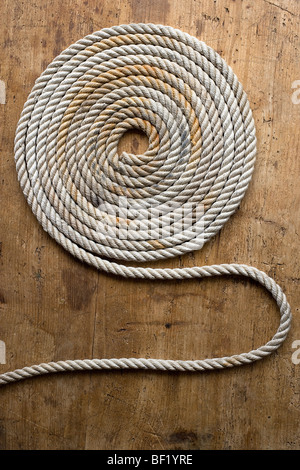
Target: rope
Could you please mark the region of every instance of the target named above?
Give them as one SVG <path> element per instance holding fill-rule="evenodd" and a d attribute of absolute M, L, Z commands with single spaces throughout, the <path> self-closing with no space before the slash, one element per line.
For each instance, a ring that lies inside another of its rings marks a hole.
<path fill-rule="evenodd" d="M 248 186 L 252 174 L 256 151 L 255 127 L 246 94 L 232 70 L 219 55 L 205 44 L 185 33 L 170 27 L 150 24 L 131 24 L 104 29 L 80 40 L 61 53 L 39 77 L 24 107 L 17 129 L 15 143 L 15 158 L 18 176 L 22 189 L 33 212 L 46 231 L 75 257 L 105 272 L 126 277 L 161 280 L 199 278 L 224 275 L 245 276 L 257 281 L 271 293 L 280 310 L 280 325 L 274 337 L 265 345 L 249 352 L 227 357 L 200 360 L 112 359 L 100 359 L 53 362 L 25 368 L 0 375 L 0 385 L 29 377 L 56 372 L 99 369 L 143 369 L 173 371 L 198 371 L 224 368 L 251 363 L 272 353 L 282 344 L 290 328 L 291 312 L 284 293 L 274 280 L 258 269 L 244 265 L 232 264 L 173 269 L 158 269 L 128 266 L 117 261 L 142 262 L 177 256 L 198 249 L 218 232 L 237 208 Z M 141 130 L 148 136 L 149 146 L 144 155 L 118 154 L 118 144 L 124 132 L 134 128 Z"/>

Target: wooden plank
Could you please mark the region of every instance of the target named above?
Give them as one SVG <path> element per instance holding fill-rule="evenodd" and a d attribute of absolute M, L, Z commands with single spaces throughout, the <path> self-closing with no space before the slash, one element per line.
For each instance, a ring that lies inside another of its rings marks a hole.
<path fill-rule="evenodd" d="M 8 364 L 0 365 L 0 373 L 19 367 L 53 360 L 98 357 L 126 357 L 199 358 L 236 353 L 258 346 L 271 337 L 279 320 L 274 303 L 264 291 L 252 283 L 228 278 L 197 281 L 159 283 L 120 279 L 100 273 L 72 258 L 43 231 L 28 207 L 18 184 L 13 157 L 13 144 L 16 125 L 25 100 L 36 79 L 51 60 L 64 48 L 89 33 L 111 25 L 132 22 L 150 22 L 168 24 L 194 35 L 216 49 L 235 71 L 248 94 L 256 122 L 258 139 L 258 158 L 252 182 L 240 208 L 220 233 L 200 251 L 175 259 L 152 264 L 172 267 L 234 262 L 251 264 L 274 276 L 287 293 L 295 315 L 292 331 L 279 353 L 257 364 L 226 371 L 197 374 L 170 374 L 135 372 L 113 372 L 66 374 L 39 378 L 0 388 L 0 449 L 300 449 L 299 419 L 300 409 L 299 392 L 300 366 L 292 363 L 292 342 L 300 337 L 298 315 L 300 302 L 298 249 L 300 222 L 299 157 L 299 104 L 292 100 L 292 83 L 299 79 L 299 3 L 286 0 L 253 2 L 247 1 L 138 0 L 102 1 L 59 0 L 24 2 L 3 0 L 1 4 L 0 27 L 0 79 L 6 84 L 6 104 L 0 104 L 1 126 L 1 207 L 1 270 L 0 339 L 6 342 Z M 122 144 L 138 151 L 139 137 L 131 134 Z"/>

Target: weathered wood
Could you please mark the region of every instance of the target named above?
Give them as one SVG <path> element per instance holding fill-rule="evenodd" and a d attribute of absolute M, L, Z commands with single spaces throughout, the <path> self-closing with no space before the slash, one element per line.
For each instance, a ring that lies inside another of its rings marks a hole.
<path fill-rule="evenodd" d="M 300 299 L 298 247 L 300 230 L 299 137 L 300 104 L 292 103 L 292 83 L 299 78 L 299 10 L 297 1 L 242 1 L 142 0 L 102 1 L 58 0 L 26 2 L 2 0 L 0 19 L 0 79 L 6 83 L 6 104 L 0 104 L 1 126 L 1 185 L 1 251 L 0 339 L 6 342 L 8 364 L 0 366 L 0 372 L 45 361 L 97 357 L 123 357 L 200 358 L 246 351 L 265 342 L 275 331 L 278 319 L 274 302 L 261 288 L 249 282 L 227 278 L 181 282 L 148 282 L 121 279 L 99 273 L 70 256 L 44 232 L 32 214 L 18 185 L 13 157 L 14 134 L 21 109 L 35 80 L 54 57 L 67 46 L 89 33 L 107 26 L 131 22 L 150 22 L 168 24 L 195 35 L 217 50 L 233 68 L 248 94 L 256 122 L 259 152 L 252 182 L 240 208 L 220 233 L 200 251 L 180 258 L 156 263 L 152 266 L 188 266 L 226 262 L 240 262 L 254 265 L 272 275 L 285 289 L 294 312 L 294 323 L 289 337 L 277 354 L 254 365 L 221 372 L 193 374 L 171 374 L 135 372 L 111 372 L 67 374 L 43 377 L 0 388 L 0 449 L 300 449 L 299 421 L 300 413 L 299 389 L 300 367 L 291 362 L 293 340 L 300 339 L 299 310 Z M 125 136 L 122 146 L 132 145 L 134 153 L 139 151 L 139 136 Z"/>

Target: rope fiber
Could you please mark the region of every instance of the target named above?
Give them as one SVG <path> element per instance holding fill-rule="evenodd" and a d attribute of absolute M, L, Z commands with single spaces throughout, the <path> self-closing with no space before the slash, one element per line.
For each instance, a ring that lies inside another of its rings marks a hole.
<path fill-rule="evenodd" d="M 199 40 L 172 27 L 150 24 L 130 24 L 103 29 L 80 40 L 61 53 L 37 79 L 25 105 L 18 124 L 15 141 L 15 159 L 19 181 L 29 205 L 46 232 L 75 257 L 105 272 L 125 277 L 162 280 L 199 278 L 226 275 L 236 275 L 251 278 L 269 291 L 277 303 L 280 313 L 280 322 L 277 332 L 268 343 L 252 351 L 227 357 L 198 360 L 172 360 L 135 358 L 71 360 L 36 365 L 0 375 L 0 385 L 34 376 L 56 372 L 100 369 L 143 369 L 170 371 L 199 371 L 225 368 L 254 362 L 274 352 L 286 338 L 291 322 L 291 310 L 283 292 L 272 278 L 255 268 L 239 264 L 226 264 L 188 268 L 162 269 L 128 266 L 121 262 L 146 262 L 180 255 L 200 248 L 220 230 L 239 205 L 251 180 L 256 152 L 255 126 L 247 97 L 234 72 L 215 51 Z M 137 129 L 145 133 L 149 140 L 149 147 L 143 155 L 134 155 L 124 152 L 118 154 L 118 144 L 125 131 Z"/>

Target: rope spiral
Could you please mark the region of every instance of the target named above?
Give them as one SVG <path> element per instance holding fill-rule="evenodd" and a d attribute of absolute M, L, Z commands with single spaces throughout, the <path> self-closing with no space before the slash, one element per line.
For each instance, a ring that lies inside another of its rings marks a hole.
<path fill-rule="evenodd" d="M 291 311 L 284 294 L 274 280 L 256 268 L 235 264 L 173 269 L 159 269 L 127 266 L 117 261 L 142 262 L 177 256 L 198 249 L 220 230 L 239 205 L 251 179 L 256 153 L 255 127 L 246 94 L 232 70 L 215 51 L 199 40 L 171 27 L 151 24 L 130 24 L 103 29 L 80 40 L 61 53 L 39 77 L 24 107 L 17 129 L 15 143 L 15 161 L 21 187 L 33 212 L 45 230 L 60 244 L 77 258 L 103 271 L 127 277 L 150 279 L 187 279 L 230 274 L 249 277 L 259 283 L 271 293 L 280 310 L 280 326 L 271 341 L 256 350 L 228 357 L 199 360 L 101 359 L 56 362 L 29 367 L 0 375 L 0 385 L 32 376 L 55 372 L 98 369 L 143 369 L 177 371 L 198 371 L 223 368 L 250 363 L 269 355 L 279 347 L 286 337 L 291 323 Z M 124 133 L 133 128 L 146 133 L 150 145 L 144 155 L 134 155 L 124 152 L 118 154 L 118 144 Z"/>

